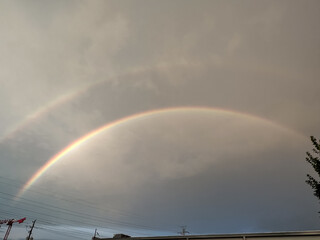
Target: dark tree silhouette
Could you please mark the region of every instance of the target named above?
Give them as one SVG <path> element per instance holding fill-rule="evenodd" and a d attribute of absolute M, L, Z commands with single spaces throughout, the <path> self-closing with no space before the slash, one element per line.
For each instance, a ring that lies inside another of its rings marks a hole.
<path fill-rule="evenodd" d="M 315 155 L 315 156 L 309 152 L 306 152 L 307 155 L 306 160 L 307 162 L 311 164 L 311 165 L 314 169 L 320 178 L 320 140 L 318 140 L 313 136 L 310 137 L 313 145 L 313 149 L 312 150 Z M 311 175 L 307 174 L 307 178 L 306 183 L 310 185 L 314 191 L 314 195 L 320 200 L 320 181 L 318 181 L 313 177 Z"/>

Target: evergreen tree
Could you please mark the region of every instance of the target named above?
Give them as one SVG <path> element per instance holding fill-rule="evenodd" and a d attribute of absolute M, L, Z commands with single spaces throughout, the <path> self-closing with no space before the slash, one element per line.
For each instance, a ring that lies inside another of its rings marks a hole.
<path fill-rule="evenodd" d="M 319 176 L 320 178 L 320 140 L 318 140 L 313 136 L 310 137 L 314 148 L 312 150 L 315 155 L 314 157 L 311 153 L 307 152 L 305 153 L 307 154 L 306 161 L 311 164 L 311 165 Z M 320 200 L 320 181 L 318 181 L 313 177 L 311 175 L 307 174 L 307 178 L 306 183 L 310 185 L 314 191 L 314 195 Z"/>

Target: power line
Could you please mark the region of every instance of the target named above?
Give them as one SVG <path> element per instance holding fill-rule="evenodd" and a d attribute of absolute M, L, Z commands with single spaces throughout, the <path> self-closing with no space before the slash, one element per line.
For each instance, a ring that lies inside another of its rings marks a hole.
<path fill-rule="evenodd" d="M 82 239 L 87 240 L 87 238 L 83 238 L 83 236 L 81 235 L 76 236 L 65 232 L 63 233 L 62 233 L 59 231 L 51 228 L 45 227 L 38 227 L 38 229 L 39 229 L 55 233 L 56 234 L 64 236 L 66 235 L 70 237 L 78 239 Z"/>
<path fill-rule="evenodd" d="M 135 227 L 148 230 L 161 231 L 174 232 L 173 228 L 169 230 L 168 227 L 166 230 L 164 227 L 158 228 L 159 227 L 150 226 L 142 224 L 135 224 L 128 222 L 123 221 L 119 221 L 115 222 L 115 221 L 110 219 L 97 216 L 95 216 L 85 213 L 81 213 L 81 216 L 84 217 L 84 215 L 89 218 L 98 221 L 102 220 L 111 224 L 116 224 L 126 226 Z M 87 207 L 97 210 L 101 213 L 101 210 L 109 212 L 110 210 L 111 209 L 106 210 L 106 209 L 81 203 L 77 201 L 72 200 L 68 199 L 64 199 L 60 197 L 58 198 L 54 195 L 53 199 L 54 198 L 72 203 L 73 205 L 76 204 Z M 37 204 L 45 205 L 53 208 L 57 208 L 62 210 L 63 211 L 67 211 L 72 213 L 73 214 L 80 214 L 77 212 L 73 211 L 59 207 L 53 206 L 49 204 L 42 203 L 21 197 L 21 199 L 31 202 L 35 202 Z M 49 194 L 44 194 L 38 191 L 33 191 L 32 189 L 32 192 L 37 192 L 37 194 L 43 195 L 47 195 Z M 2 192 L 0 193 L 2 193 L 9 196 L 15 197 L 15 195 Z M 0 178 L 9 179 L 9 178 L 0 177 Z M 137 222 L 137 219 L 134 221 Z M 136 218 L 136 214 L 134 218 Z M 145 219 L 141 219 L 139 220 L 143 220 Z M 122 215 L 124 214 L 119 214 Z M 132 218 L 133 214 L 131 217 Z"/>
<path fill-rule="evenodd" d="M 73 200 L 75 199 L 72 200 L 60 197 L 63 196 L 59 192 L 60 198 L 53 194 L 48 194 L 47 189 L 43 189 L 46 191 L 42 192 L 29 189 L 28 191 L 33 192 L 37 194 L 50 196 L 51 200 L 53 198 L 64 201 L 79 205 L 96 210 L 101 213 L 102 211 L 109 214 L 109 212 L 113 212 L 120 216 L 128 217 L 136 219 L 135 221 L 145 221 L 144 217 L 134 213 L 126 211 L 122 211 L 117 209 L 109 209 L 98 207 L 91 202 L 86 201 L 82 199 Z M 143 227 L 143 228 L 148 230 L 163 231 L 163 226 L 161 230 L 154 227 L 144 225 L 140 225 L 134 224 L 138 227 Z M 12 181 L 17 182 L 24 184 L 23 182 L 4 177 L 0 176 L 0 178 L 5 179 L 10 181 L 10 185 L 12 185 L 19 189 L 21 188 L 21 185 L 17 186 L 19 185 L 12 184 Z M 173 227 L 172 229 L 168 229 L 165 231 L 173 232 L 175 232 L 174 231 Z M 123 224 L 133 224 L 129 223 L 123 222 Z M 16 197 L 16 195 L 12 195 L 10 196 Z M 172 224 L 175 225 L 179 225 L 177 224 Z"/>
<path fill-rule="evenodd" d="M 125 211 L 117 209 L 108 209 L 95 206 L 95 204 L 91 202 L 87 201 L 83 199 L 79 199 L 79 198 L 75 200 L 74 201 L 74 196 L 70 196 L 63 194 L 59 193 L 60 197 L 58 198 L 56 195 L 48 193 L 47 189 L 43 188 L 43 192 L 34 190 L 32 189 L 28 189 L 28 192 L 31 192 L 42 195 L 46 195 L 50 197 L 50 198 L 54 198 L 65 201 L 73 203 L 77 203 L 84 206 L 92 208 L 109 212 L 114 212 L 120 215 L 132 217 L 143 217 L 139 215 L 138 214 L 127 211 Z M 9 180 L 9 183 L 6 182 L 4 183 L 0 181 L 0 183 L 13 186 L 19 189 L 20 190 L 23 186 L 25 184 L 24 182 L 13 179 L 8 178 L 6 177 L 0 176 L 0 178 L 4 179 Z M 11 182 L 19 182 L 20 184 L 21 185 L 14 184 Z M 67 199 L 69 198 L 73 198 L 73 200 Z M 68 198 L 64 198 L 60 196 L 63 196 Z M 37 186 L 39 187 L 37 188 L 42 188 L 42 187 Z M 13 196 L 16 197 L 16 195 Z"/>
<path fill-rule="evenodd" d="M 88 232 L 80 230 L 75 231 L 71 226 L 61 225 L 61 222 L 58 223 L 58 222 L 44 220 L 40 218 L 38 219 L 40 219 L 42 223 L 47 224 L 45 225 L 41 225 L 41 224 L 38 226 L 49 226 L 49 225 L 58 227 L 58 228 L 71 233 L 76 234 L 80 234 L 82 237 L 85 234 L 89 236 L 87 237 L 91 236 Z M 14 214 L 15 216 L 15 213 L 8 211 L 0 211 L 11 215 Z M 38 229 L 40 227 L 35 227 L 35 229 Z M 32 218 L 32 215 L 31 216 Z"/>
<path fill-rule="evenodd" d="M 95 216 L 83 213 L 83 214 L 70 210 L 54 206 L 47 204 L 42 203 L 24 198 L 21 198 L 24 200 L 29 202 L 24 202 L 23 204 L 27 205 L 32 206 L 46 210 L 53 211 L 55 211 L 55 213 L 59 213 L 66 214 L 77 217 L 84 218 L 87 220 L 91 220 L 101 223 L 99 222 L 103 221 L 110 224 L 121 225 L 130 227 L 134 227 L 147 230 L 159 231 L 163 231 L 163 229 L 159 229 L 148 226 L 141 225 L 129 223 L 127 222 L 118 221 L 114 221 L 110 219 Z M 0 194 L 2 194 L 10 196 L 14 196 L 14 195 L 2 192 L 0 192 Z M 8 200 L 10 199 L 0 196 L 0 198 Z M 48 206 L 48 207 L 41 206 L 43 205 Z M 40 205 L 38 204 L 42 204 L 42 205 Z"/>
<path fill-rule="evenodd" d="M 74 223 L 77 223 L 81 225 L 82 227 L 84 224 L 84 222 L 79 221 L 71 219 L 67 219 L 60 216 L 53 216 L 49 214 L 44 214 L 40 212 L 32 210 L 19 207 L 15 207 L 15 209 L 20 209 L 29 212 L 38 214 L 42 215 L 46 215 L 44 216 L 49 217 L 55 219 L 59 219 L 63 221 L 61 222 L 65 224 L 65 220 L 69 225 L 71 225 L 75 226 Z M 90 226 L 94 228 L 94 227 L 98 227 L 102 229 L 106 229 L 105 226 L 97 225 L 99 224 L 94 224 L 91 222 L 85 221 L 86 225 Z M 138 232 L 134 230 L 129 230 L 130 232 L 135 233 L 141 235 L 147 235 L 144 233 Z M 123 231 L 123 229 L 120 229 L 116 227 L 110 227 L 110 229 L 118 230 Z M 33 216 L 36 218 L 39 218 L 38 215 Z M 1 205 L 10 206 L 7 204 L 3 204 Z M 51 219 L 50 221 L 52 221 Z M 73 224 L 70 224 L 71 223 Z"/>

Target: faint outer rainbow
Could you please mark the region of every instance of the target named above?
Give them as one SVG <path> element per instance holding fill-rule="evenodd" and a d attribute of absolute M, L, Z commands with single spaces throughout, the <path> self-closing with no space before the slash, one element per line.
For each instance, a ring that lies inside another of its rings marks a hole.
<path fill-rule="evenodd" d="M 83 85 L 83 86 L 75 91 L 70 92 L 58 97 L 57 99 L 54 99 L 43 106 L 42 106 L 26 117 L 21 121 L 13 125 L 9 130 L 5 132 L 3 136 L 0 136 L 0 143 L 4 141 L 9 138 L 11 138 L 20 131 L 25 128 L 39 118 L 46 114 L 52 110 L 77 97 L 88 90 L 95 87 L 108 81 L 113 81 L 128 74 L 140 74 L 146 72 L 150 70 L 155 69 L 159 71 L 167 71 L 168 68 L 172 68 L 181 66 L 186 67 L 194 67 L 201 66 L 197 63 L 189 62 L 176 62 L 168 64 L 163 63 L 148 67 L 134 68 L 130 71 L 124 74 L 116 76 L 112 76 L 107 80 L 96 81 L 92 83 Z M 270 74 L 268 73 L 276 74 L 276 76 L 283 76 L 289 74 L 278 69 L 271 69 L 263 65 L 253 69 L 250 67 L 249 69 L 261 71 L 265 74 Z"/>
<path fill-rule="evenodd" d="M 6 140 L 7 139 L 13 138 L 17 133 L 30 125 L 35 121 L 40 118 L 47 114 L 51 111 L 56 109 L 60 106 L 78 97 L 90 89 L 95 87 L 108 81 L 104 80 L 102 81 L 97 81 L 93 83 L 83 85 L 83 86 L 75 90 L 59 96 L 59 97 L 52 100 L 46 103 L 45 105 L 38 108 L 30 114 L 29 114 L 21 121 L 15 124 L 7 131 L 5 133 L 3 136 L 0 136 L 0 143 Z"/>
<path fill-rule="evenodd" d="M 35 121 L 51 111 L 51 110 L 55 109 L 64 104 L 70 101 L 85 92 L 88 87 L 89 86 L 86 86 L 76 91 L 67 93 L 58 97 L 58 98 L 51 101 L 37 109 L 31 114 L 27 116 L 20 122 L 15 125 L 0 138 L 0 143 L 6 140 L 7 139 L 13 138 L 17 133 L 31 124 Z"/>
<path fill-rule="evenodd" d="M 302 137 L 299 133 L 266 119 L 256 116 L 245 113 L 218 108 L 202 107 L 192 106 L 194 107 L 179 107 L 159 109 L 142 112 L 119 119 L 109 123 L 92 131 L 73 142 L 59 152 L 50 159 L 30 178 L 20 190 L 15 199 L 17 200 L 53 165 L 69 153 L 78 147 L 83 144 L 88 140 L 102 132 L 120 124 L 133 120 L 142 118 L 157 114 L 171 113 L 180 112 L 188 112 L 192 111 L 199 112 L 210 112 L 222 114 L 236 115 L 254 120 L 261 121 L 266 124 L 286 130 L 296 135 Z"/>

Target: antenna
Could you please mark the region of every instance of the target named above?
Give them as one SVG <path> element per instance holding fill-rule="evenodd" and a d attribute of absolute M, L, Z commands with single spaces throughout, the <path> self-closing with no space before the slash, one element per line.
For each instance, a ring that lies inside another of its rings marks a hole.
<path fill-rule="evenodd" d="M 181 230 L 182 228 L 181 232 L 177 232 L 180 234 L 183 236 L 184 236 L 188 233 L 191 233 L 187 231 L 186 228 L 188 226 L 181 226 Z"/>
<path fill-rule="evenodd" d="M 9 225 L 8 226 L 8 227 L 4 237 L 3 240 L 7 240 L 9 236 L 13 223 L 19 222 L 18 223 L 20 224 L 26 220 L 26 218 L 23 218 L 18 220 L 14 219 L 10 219 L 0 220 L 0 225 L 3 224 Z"/>
<path fill-rule="evenodd" d="M 100 236 L 96 228 L 95 231 L 93 238 L 92 237 L 93 240 L 96 239 L 96 236 Z"/>

